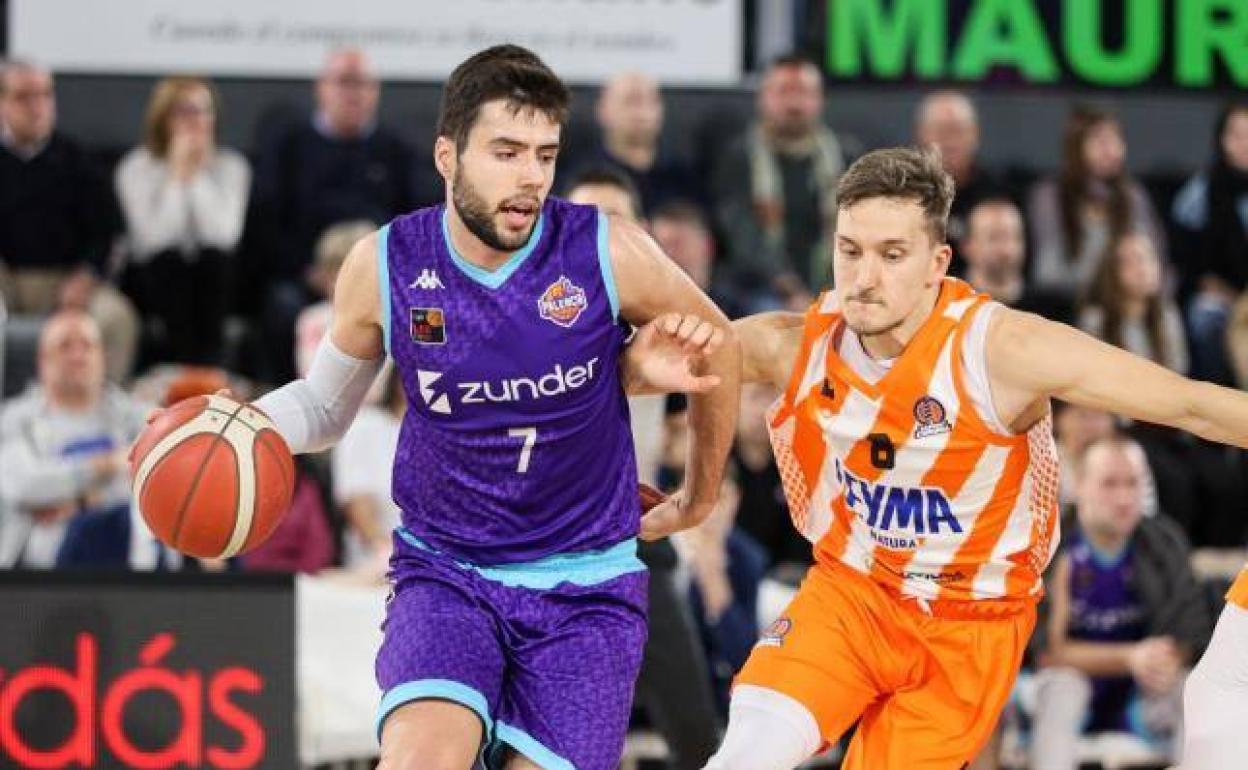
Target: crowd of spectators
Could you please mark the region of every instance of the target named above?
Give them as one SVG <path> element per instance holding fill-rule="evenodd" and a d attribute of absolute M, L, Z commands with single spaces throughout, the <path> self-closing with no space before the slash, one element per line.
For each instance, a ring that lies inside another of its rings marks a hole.
<path fill-rule="evenodd" d="M 435 169 L 406 139 L 378 119 L 380 84 L 364 51 L 342 49 L 329 55 L 315 84 L 315 111 L 269 132 L 248 152 L 218 144 L 221 96 L 206 78 L 176 76 L 156 82 L 137 141 L 105 175 L 76 141 L 57 131 L 55 77 L 35 62 L 9 61 L 0 66 L 0 318 L 39 320 L 29 386 L 0 404 L 0 569 L 349 569 L 381 581 L 398 512 L 389 494 L 389 470 L 406 401 L 396 378 L 383 375 L 356 423 L 330 455 L 301 460 L 293 510 L 267 547 L 231 564 L 186 559 L 152 539 L 129 505 L 125 453 L 151 404 L 227 381 L 246 396 L 298 375 L 328 327 L 334 278 L 351 243 L 400 213 L 441 202 Z M 1065 322 L 1180 373 L 1245 388 L 1248 379 L 1248 102 L 1229 104 L 1216 123 L 1208 163 L 1163 199 L 1132 175 L 1122 124 L 1111 111 L 1076 104 L 1052 149 L 1057 173 L 1023 184 L 978 157 L 983 126 L 968 94 L 946 90 L 928 94 L 914 106 L 913 141 L 937 148 L 958 189 L 949 229 L 956 274 L 1006 305 Z M 1246 456 L 1173 431 L 1124 422 L 1084 407 L 1060 406 L 1055 416 L 1068 525 L 1019 699 L 1006 721 L 1037 745 L 1064 747 L 1033 754 L 1033 768 L 1076 768 L 1080 734 L 1102 730 L 1124 732 L 1166 757 L 1180 728 L 1174 696 L 1208 637 L 1217 587 L 1192 571 L 1191 548 L 1240 548 L 1245 542 Z M 828 284 L 836 184 L 859 138 L 839 135 L 825 120 L 826 91 L 815 63 L 787 55 L 762 72 L 753 114 L 740 134 L 692 160 L 668 151 L 663 89 L 647 74 L 623 73 L 603 84 L 593 108 L 597 135 L 561 159 L 556 193 L 641 221 L 669 256 L 732 317 L 770 309 L 803 310 Z M 702 528 L 641 551 L 652 572 L 652 634 L 638 700 L 672 748 L 672 768 L 699 768 L 714 748 L 731 676 L 810 564 L 810 548 L 791 527 L 764 421 L 774 392 L 748 386 L 721 508 Z M 684 405 L 680 398 L 647 397 L 631 403 L 642 482 L 673 488 L 684 448 Z"/>

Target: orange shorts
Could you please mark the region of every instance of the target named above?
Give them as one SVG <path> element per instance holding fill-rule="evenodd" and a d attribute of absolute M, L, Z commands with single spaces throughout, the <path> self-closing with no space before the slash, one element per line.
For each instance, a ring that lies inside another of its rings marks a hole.
<path fill-rule="evenodd" d="M 1235 604 L 1243 609 L 1248 610 L 1248 567 L 1245 567 L 1240 573 L 1236 580 L 1229 589 L 1225 597 L 1228 602 Z"/>
<path fill-rule="evenodd" d="M 861 722 L 842 767 L 847 770 L 958 770 L 973 759 L 991 735 L 1012 688 L 1036 618 L 1034 603 L 1022 603 L 1010 614 L 982 619 L 954 619 L 939 611 L 929 615 L 914 601 L 895 598 L 872 579 L 841 564 L 818 564 L 810 570 L 797 595 L 783 615 L 761 638 L 735 682 L 776 690 L 798 700 L 814 715 L 824 741 L 834 743 L 861 717 Z"/>

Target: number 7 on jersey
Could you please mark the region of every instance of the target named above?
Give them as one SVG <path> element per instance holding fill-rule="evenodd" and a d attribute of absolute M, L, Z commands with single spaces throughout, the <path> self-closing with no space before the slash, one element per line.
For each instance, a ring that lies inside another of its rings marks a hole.
<path fill-rule="evenodd" d="M 526 473 L 528 469 L 532 450 L 537 438 L 537 432 L 536 427 L 523 427 L 510 429 L 507 435 L 517 438 L 523 438 L 524 442 L 521 451 L 518 463 L 517 473 Z"/>

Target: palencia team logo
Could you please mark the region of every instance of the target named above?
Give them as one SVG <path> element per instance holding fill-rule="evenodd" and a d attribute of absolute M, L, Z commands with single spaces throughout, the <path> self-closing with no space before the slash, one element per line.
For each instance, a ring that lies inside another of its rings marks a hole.
<path fill-rule="evenodd" d="M 572 326 L 587 306 L 587 297 L 584 289 L 575 285 L 565 276 L 561 276 L 558 280 L 547 287 L 537 301 L 540 317 L 565 328 Z"/>

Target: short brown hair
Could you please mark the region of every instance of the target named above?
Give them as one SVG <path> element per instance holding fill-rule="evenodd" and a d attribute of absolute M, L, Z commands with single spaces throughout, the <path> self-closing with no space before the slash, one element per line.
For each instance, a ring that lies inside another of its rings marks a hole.
<path fill-rule="evenodd" d="M 202 88 L 208 92 L 214 113 L 220 113 L 220 98 L 213 84 L 204 78 L 189 76 L 172 76 L 160 80 L 154 87 L 145 118 L 145 146 L 156 158 L 163 158 L 167 155 L 171 138 L 170 120 L 178 99 L 190 91 Z"/>
<path fill-rule="evenodd" d="M 944 169 L 937 151 L 908 147 L 896 147 L 869 152 L 853 163 L 840 179 L 837 186 L 837 207 L 843 209 L 867 199 L 881 197 L 916 201 L 920 205 L 928 221 L 929 231 L 934 241 L 941 243 L 946 242 L 948 218 L 955 192 L 953 179 Z"/>
<path fill-rule="evenodd" d="M 510 109 L 516 112 L 526 108 L 540 111 L 562 126 L 567 120 L 571 92 L 536 54 L 520 46 L 506 44 L 485 49 L 461 63 L 450 75 L 442 95 L 437 134 L 455 141 L 457 152 L 461 152 L 484 103 L 498 99 L 506 99 Z"/>

